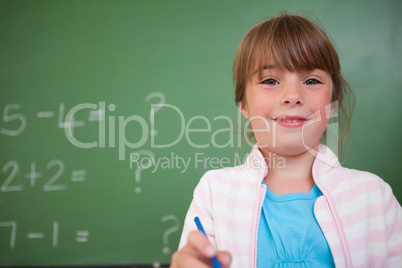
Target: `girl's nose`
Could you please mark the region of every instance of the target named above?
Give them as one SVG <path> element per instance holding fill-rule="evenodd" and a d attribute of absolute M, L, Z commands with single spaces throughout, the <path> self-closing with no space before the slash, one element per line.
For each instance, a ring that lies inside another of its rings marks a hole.
<path fill-rule="evenodd" d="M 292 85 L 294 86 L 290 86 L 290 88 L 286 89 L 281 99 L 281 104 L 286 105 L 294 106 L 297 105 L 303 105 L 304 103 L 304 99 L 297 85 Z"/>

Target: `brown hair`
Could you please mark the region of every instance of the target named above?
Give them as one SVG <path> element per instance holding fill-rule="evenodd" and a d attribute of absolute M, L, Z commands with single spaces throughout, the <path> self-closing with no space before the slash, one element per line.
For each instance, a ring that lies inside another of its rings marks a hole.
<path fill-rule="evenodd" d="M 341 73 L 341 69 L 337 52 L 329 39 L 322 29 L 306 18 L 296 15 L 291 15 L 282 12 L 278 16 L 258 24 L 250 29 L 243 38 L 238 48 L 235 58 L 233 69 L 233 77 L 235 85 L 235 99 L 237 106 L 241 102 L 245 101 L 245 94 L 246 86 L 255 71 L 256 66 L 260 76 L 268 58 L 279 68 L 298 72 L 319 69 L 326 71 L 332 77 L 333 87 L 331 101 L 338 102 L 338 117 L 341 135 L 341 141 L 338 149 L 342 154 L 342 147 L 345 141 L 350 128 L 350 122 L 354 105 L 354 94 L 349 85 L 343 77 Z M 323 136 L 324 141 L 326 138 L 326 131 Z"/>

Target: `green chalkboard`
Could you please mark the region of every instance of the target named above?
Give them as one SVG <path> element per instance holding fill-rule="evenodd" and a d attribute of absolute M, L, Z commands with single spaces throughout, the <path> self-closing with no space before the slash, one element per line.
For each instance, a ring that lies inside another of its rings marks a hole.
<path fill-rule="evenodd" d="M 247 29 L 264 18 L 284 11 L 307 10 L 319 18 L 338 49 L 345 75 L 356 92 L 357 100 L 352 130 L 352 140 L 345 166 L 371 171 L 379 175 L 391 185 L 399 201 L 402 197 L 399 166 L 402 158 L 399 121 L 402 78 L 400 74 L 401 64 L 402 24 L 400 18 L 402 11 L 400 1 L 307 1 L 178 1 L 0 1 L 0 266 L 54 266 L 139 265 L 166 264 L 177 247 L 185 214 L 191 200 L 193 188 L 206 170 L 240 163 L 247 151 L 239 127 L 243 124 L 234 102 L 231 69 L 237 45 Z"/>

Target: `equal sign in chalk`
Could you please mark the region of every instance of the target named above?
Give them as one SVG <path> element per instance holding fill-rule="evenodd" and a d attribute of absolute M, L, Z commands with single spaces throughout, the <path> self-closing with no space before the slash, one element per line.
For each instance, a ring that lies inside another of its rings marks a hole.
<path fill-rule="evenodd" d="M 54 112 L 52 111 L 46 111 L 44 112 L 37 112 L 37 114 L 36 114 L 38 118 L 49 118 L 54 117 Z"/>
<path fill-rule="evenodd" d="M 86 170 L 73 170 L 72 172 L 71 181 L 76 182 L 84 181 L 85 179 L 86 174 Z"/>
<path fill-rule="evenodd" d="M 77 242 L 88 242 L 89 231 L 85 230 L 79 230 L 81 231 L 76 231 L 76 236 L 77 234 L 76 241 Z"/>
<path fill-rule="evenodd" d="M 40 239 L 44 238 L 44 234 L 42 233 L 28 233 L 27 236 L 29 239 Z"/>

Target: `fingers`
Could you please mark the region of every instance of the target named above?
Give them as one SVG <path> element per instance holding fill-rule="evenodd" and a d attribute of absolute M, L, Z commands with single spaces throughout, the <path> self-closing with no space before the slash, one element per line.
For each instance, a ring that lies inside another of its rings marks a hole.
<path fill-rule="evenodd" d="M 185 246 L 180 250 L 176 252 L 172 255 L 172 260 L 170 268 L 190 268 L 188 267 L 195 268 L 210 268 L 209 262 L 207 263 L 203 261 L 205 260 L 201 257 L 197 257 L 192 254 L 188 247 Z"/>
<path fill-rule="evenodd" d="M 199 231 L 194 231 L 189 234 L 187 244 L 180 250 L 174 253 L 172 257 L 172 262 L 170 267 L 173 268 L 189 267 L 194 268 L 212 268 L 210 258 L 216 255 L 216 251 L 206 237 Z"/>
<path fill-rule="evenodd" d="M 211 264 L 210 258 L 216 256 L 221 264 L 223 268 L 229 268 L 232 261 L 232 257 L 230 253 L 226 251 L 221 251 L 217 252 L 205 236 L 199 231 L 194 231 L 189 234 L 187 244 L 180 250 L 174 253 L 172 257 L 172 262 L 170 268 L 179 268 L 183 267 L 200 268 L 208 268 L 212 267 L 212 262 Z"/>
<path fill-rule="evenodd" d="M 223 268 L 229 268 L 232 261 L 232 257 L 230 253 L 226 251 L 222 251 L 218 252 L 216 256 L 217 256 L 218 260 L 221 264 Z"/>
<path fill-rule="evenodd" d="M 187 242 L 191 249 L 202 256 L 209 258 L 210 258 L 216 255 L 216 251 L 214 248 L 205 236 L 199 231 L 194 231 L 189 234 Z"/>

